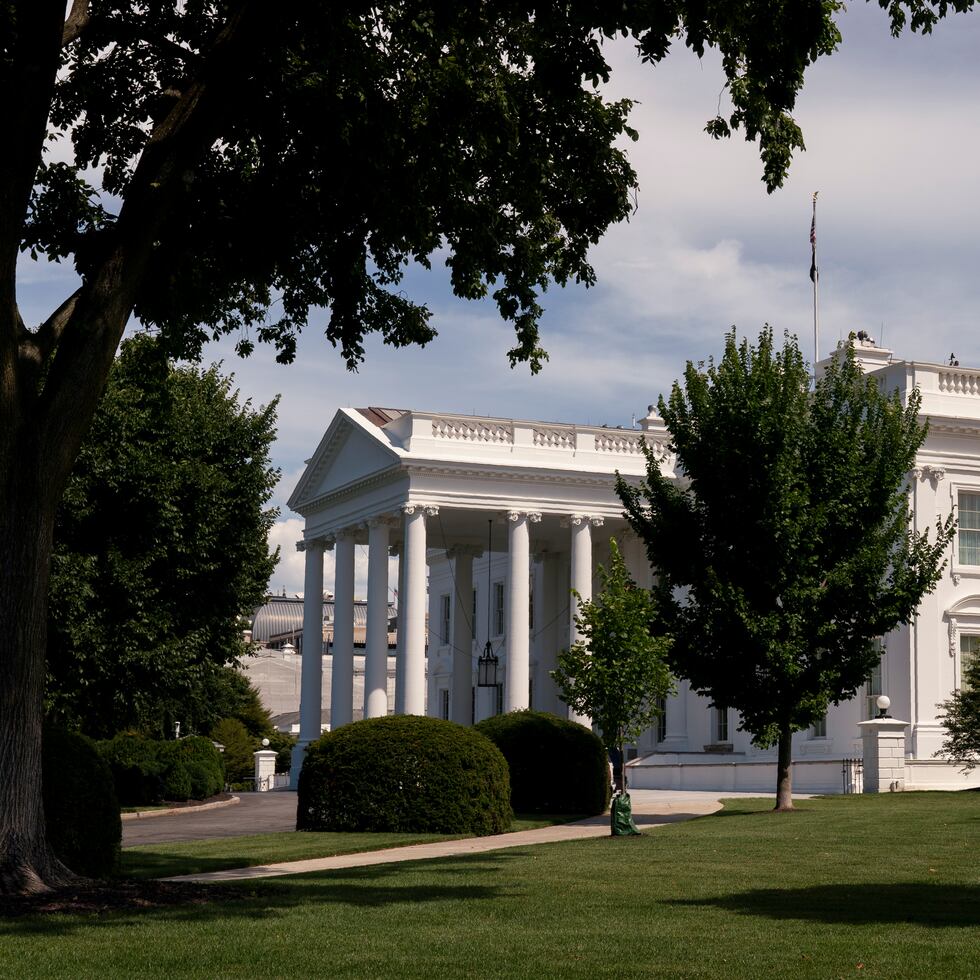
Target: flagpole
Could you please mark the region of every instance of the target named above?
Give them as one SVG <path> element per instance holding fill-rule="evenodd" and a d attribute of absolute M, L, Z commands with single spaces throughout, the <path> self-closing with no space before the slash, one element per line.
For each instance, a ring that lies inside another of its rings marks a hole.
<path fill-rule="evenodd" d="M 818 292 L 819 272 L 816 260 L 816 206 L 818 191 L 814 191 L 812 199 L 812 217 L 810 238 L 812 251 L 810 276 L 813 284 L 813 320 L 814 342 L 814 376 L 816 379 L 816 365 L 819 359 L 819 331 L 818 308 Z"/>

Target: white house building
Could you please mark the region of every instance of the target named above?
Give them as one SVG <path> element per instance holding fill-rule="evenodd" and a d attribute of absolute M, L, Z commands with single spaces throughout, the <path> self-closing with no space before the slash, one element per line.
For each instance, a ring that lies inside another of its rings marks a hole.
<path fill-rule="evenodd" d="M 371 408 L 338 410 L 288 503 L 305 518 L 304 538 L 297 546 L 306 553 L 305 635 L 320 633 L 324 550 L 334 549 L 335 567 L 330 716 L 334 727 L 353 719 L 354 545 L 367 543 L 369 562 L 362 715 L 372 717 L 387 713 L 388 588 L 397 585 L 398 617 L 394 711 L 441 716 L 466 724 L 498 712 L 527 708 L 565 713 L 549 675 L 559 650 L 576 640 L 571 591 L 590 598 L 597 564 L 607 560 L 610 537 L 615 537 L 636 582 L 647 587 L 653 581 L 644 550 L 629 529 L 614 489 L 615 473 L 638 481 L 646 473 L 640 438 L 652 448 L 664 474 L 676 479 L 664 424 L 652 409 L 636 430 Z M 936 705 L 960 685 L 964 663 L 980 649 L 980 372 L 954 366 L 900 361 L 869 340 L 855 342 L 860 362 L 905 397 L 918 386 L 931 430 L 909 478 L 910 505 L 920 529 L 955 511 L 961 525 L 942 583 L 922 604 L 914 623 L 883 638 L 883 662 L 859 698 L 831 709 L 824 723 L 794 738 L 794 784 L 799 791 L 841 792 L 843 760 L 862 754 L 858 723 L 871 716 L 878 693 L 891 697 L 891 714 L 908 722 L 906 788 L 980 786 L 980 773 L 967 778 L 955 766 L 933 758 L 943 738 Z M 771 790 L 775 780 L 775 753 L 753 748 L 734 712 L 715 709 L 680 683 L 657 727 L 647 732 L 634 749 L 630 780 L 635 787 Z M 306 744 L 320 734 L 322 657 L 303 653 L 299 743 L 293 763 L 297 774 Z M 477 660 L 488 644 L 500 661 L 496 687 L 477 687 Z M 398 583 L 388 583 L 388 555 L 398 554 Z"/>

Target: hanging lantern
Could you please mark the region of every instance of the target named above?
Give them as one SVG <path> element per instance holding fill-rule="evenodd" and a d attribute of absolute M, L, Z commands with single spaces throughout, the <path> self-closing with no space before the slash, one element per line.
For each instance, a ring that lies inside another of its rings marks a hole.
<path fill-rule="evenodd" d="M 492 518 L 488 523 L 487 576 L 487 639 L 483 653 L 478 659 L 477 687 L 497 687 L 498 657 L 494 654 L 492 642 L 490 638 L 491 622 L 491 568 Z"/>

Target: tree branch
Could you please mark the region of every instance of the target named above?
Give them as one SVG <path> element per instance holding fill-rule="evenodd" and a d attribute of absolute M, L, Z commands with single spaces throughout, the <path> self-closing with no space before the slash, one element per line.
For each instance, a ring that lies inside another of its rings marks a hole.
<path fill-rule="evenodd" d="M 66 47 L 78 38 L 88 26 L 91 20 L 90 7 L 90 0 L 73 0 L 71 9 L 65 21 L 62 37 L 62 47 Z"/>
<path fill-rule="evenodd" d="M 81 287 L 63 301 L 58 308 L 38 328 L 33 339 L 42 361 L 46 359 L 55 349 L 75 310 L 81 291 Z"/>

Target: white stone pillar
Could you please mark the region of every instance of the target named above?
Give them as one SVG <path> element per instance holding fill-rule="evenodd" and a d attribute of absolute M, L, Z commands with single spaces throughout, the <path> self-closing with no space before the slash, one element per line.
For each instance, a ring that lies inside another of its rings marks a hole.
<path fill-rule="evenodd" d="M 540 591 L 535 606 L 536 655 L 538 663 L 538 675 L 534 701 L 537 709 L 556 714 L 561 708 L 558 688 L 549 673 L 557 667 L 557 656 L 560 644 L 560 626 L 558 619 L 564 608 L 560 603 L 559 592 L 559 578 L 562 572 L 559 554 L 548 552 L 537 555 L 539 570 L 538 579 Z"/>
<path fill-rule="evenodd" d="M 426 537 L 426 518 L 439 512 L 437 507 L 408 504 L 404 506 L 405 520 L 405 538 L 402 560 L 405 564 L 404 586 L 404 597 L 400 597 L 400 605 L 404 598 L 404 710 L 406 714 L 425 715 L 425 622 L 427 590 Z"/>
<path fill-rule="evenodd" d="M 483 553 L 481 549 L 472 546 L 458 545 L 447 550 L 447 555 L 453 562 L 453 577 L 455 593 L 452 617 L 453 627 L 452 680 L 450 714 L 451 720 L 468 726 L 471 722 L 473 680 L 472 671 L 473 623 L 473 558 Z"/>
<path fill-rule="evenodd" d="M 254 772 L 255 792 L 261 792 L 271 791 L 274 787 L 274 781 L 277 753 L 269 748 L 253 752 L 254 764 Z"/>
<path fill-rule="evenodd" d="M 396 652 L 394 710 L 394 714 L 404 714 L 404 692 L 405 630 L 404 616 L 405 610 L 405 551 L 403 542 L 401 546 L 393 546 L 390 550 L 391 555 L 399 557 L 398 563 L 396 623 Z"/>
<path fill-rule="evenodd" d="M 301 667 L 300 730 L 298 741 L 292 752 L 291 785 L 296 788 L 307 745 L 320 737 L 322 685 L 323 629 L 323 562 L 325 541 L 319 538 L 297 542 L 297 550 L 305 552 L 304 608 L 303 621 L 303 645 Z"/>
<path fill-rule="evenodd" d="M 331 722 L 331 731 L 353 720 L 354 628 L 355 548 L 355 534 L 351 531 L 338 534 L 335 540 L 334 621 L 332 651 Z"/>
<path fill-rule="evenodd" d="M 388 576 L 389 538 L 392 520 L 386 516 L 369 520 L 368 549 L 367 625 L 366 632 L 364 718 L 382 717 L 387 714 L 388 600 Z"/>
<path fill-rule="evenodd" d="M 570 613 L 569 640 L 571 645 L 583 638 L 574 621 L 581 603 L 592 600 L 593 571 L 592 566 L 592 527 L 601 527 L 605 520 L 601 517 L 591 517 L 583 515 L 572 515 L 568 520 L 571 532 L 570 589 L 579 594 L 577 598 L 574 594 L 570 598 Z M 569 709 L 569 718 L 591 728 L 591 719 Z"/>
<path fill-rule="evenodd" d="M 906 753 L 906 731 L 910 723 L 889 717 L 874 719 L 858 723 L 863 743 L 863 793 L 874 793 L 904 790 L 906 775 L 905 757 Z"/>
<path fill-rule="evenodd" d="M 508 537 L 508 600 L 506 612 L 506 645 L 507 655 L 504 700 L 504 711 L 509 712 L 529 708 L 530 666 L 529 641 L 529 579 L 530 571 L 529 524 L 540 521 L 541 514 L 512 511 L 508 513 L 509 532 Z"/>

